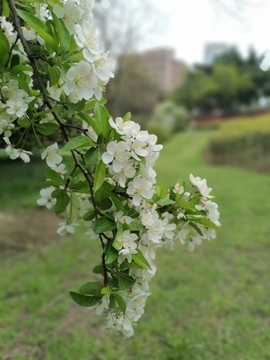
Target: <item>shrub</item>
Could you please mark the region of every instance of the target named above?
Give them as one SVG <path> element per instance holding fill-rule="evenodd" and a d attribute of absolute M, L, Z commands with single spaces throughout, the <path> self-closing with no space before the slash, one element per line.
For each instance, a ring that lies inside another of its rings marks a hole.
<path fill-rule="evenodd" d="M 208 153 L 210 162 L 217 164 L 229 164 L 242 166 L 256 170 L 270 171 L 270 116 L 268 115 L 257 118 L 248 118 L 232 120 L 222 123 L 218 131 L 213 136 L 209 144 Z"/>
<path fill-rule="evenodd" d="M 157 106 L 154 112 L 152 120 L 149 126 L 156 125 L 160 125 L 167 129 L 169 132 L 182 131 L 187 127 L 189 120 L 189 115 L 187 111 L 184 107 L 180 107 L 176 105 L 170 101 L 166 101 Z"/>

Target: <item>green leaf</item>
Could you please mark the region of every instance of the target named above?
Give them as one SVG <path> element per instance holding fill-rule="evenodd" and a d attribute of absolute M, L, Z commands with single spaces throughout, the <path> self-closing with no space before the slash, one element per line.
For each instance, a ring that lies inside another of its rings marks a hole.
<path fill-rule="evenodd" d="M 24 71 L 30 71 L 33 69 L 30 66 L 24 65 L 17 63 L 16 65 L 16 56 L 17 54 L 12 57 L 12 61 L 14 61 L 12 68 L 12 73 L 14 73 L 15 75 L 15 73 L 19 74 Z"/>
<path fill-rule="evenodd" d="M 104 181 L 100 188 L 95 192 L 95 196 L 96 202 L 101 203 L 103 199 L 110 198 L 112 193 L 110 192 L 113 190 L 113 186 L 106 181 Z"/>
<path fill-rule="evenodd" d="M 84 108 L 85 111 L 93 109 L 95 105 L 98 101 L 99 100 L 93 99 L 92 99 L 88 101 L 87 102 Z"/>
<path fill-rule="evenodd" d="M 1 51 L 0 62 L 0 68 L 2 68 L 7 62 L 9 58 L 9 52 L 10 46 L 8 41 L 6 37 L 2 31 L 0 29 L 0 47 Z"/>
<path fill-rule="evenodd" d="M 48 0 L 47 2 L 50 7 L 53 8 L 55 4 L 59 4 L 57 5 L 62 6 L 62 3 L 58 0 Z"/>
<path fill-rule="evenodd" d="M 48 69 L 50 80 L 51 85 L 57 85 L 59 81 L 61 73 L 60 74 L 60 69 L 58 67 L 54 66 L 52 66 L 48 65 Z"/>
<path fill-rule="evenodd" d="M 175 203 L 176 202 L 172 200 L 167 198 L 164 198 L 159 200 L 158 199 L 157 204 L 161 207 L 167 206 Z"/>
<path fill-rule="evenodd" d="M 126 260 L 122 263 L 121 264 L 121 268 L 124 269 L 128 268 L 141 269 L 141 268 L 142 267 L 133 261 L 130 262 L 130 263 Z"/>
<path fill-rule="evenodd" d="M 71 182 L 70 187 L 69 185 L 70 190 L 72 190 L 76 192 L 87 194 L 89 193 L 89 190 L 88 183 L 86 183 L 86 181 L 79 180 L 75 179 L 74 178 Z M 76 176 L 76 174 L 73 174 L 73 176 Z M 80 170 L 79 171 L 80 173 Z"/>
<path fill-rule="evenodd" d="M 99 133 L 97 134 L 102 134 L 105 138 L 108 136 L 111 129 L 109 122 L 110 115 L 108 111 L 104 106 L 97 102 L 95 105 L 94 112 L 95 110 L 95 118 L 97 125 L 99 129 Z"/>
<path fill-rule="evenodd" d="M 89 115 L 83 112 L 79 112 L 78 115 L 78 116 L 89 124 L 93 129 L 97 135 L 101 132 L 100 131 L 97 125 L 97 124 L 93 118 Z"/>
<path fill-rule="evenodd" d="M 118 255 L 118 251 L 112 246 L 112 242 L 108 248 L 105 258 L 105 262 L 106 264 L 110 264 L 117 259 Z"/>
<path fill-rule="evenodd" d="M 65 183 L 65 182 L 63 178 L 62 178 L 60 174 L 55 171 L 51 169 L 47 169 L 45 173 L 47 177 L 48 178 L 52 180 L 58 185 L 55 186 L 64 185 Z"/>
<path fill-rule="evenodd" d="M 159 187 L 159 191 L 158 194 L 161 198 L 165 198 L 167 196 L 168 192 L 168 186 L 164 183 Z"/>
<path fill-rule="evenodd" d="M 111 202 L 110 198 L 103 198 L 100 203 L 100 206 L 101 210 L 107 210 L 111 208 L 112 206 L 112 200 Z"/>
<path fill-rule="evenodd" d="M 124 212 L 124 207 L 122 202 L 117 195 L 116 195 L 112 193 L 111 192 L 110 197 L 117 210 L 120 211 Z"/>
<path fill-rule="evenodd" d="M 88 211 L 85 215 L 84 213 L 83 219 L 86 221 L 90 221 L 95 218 L 95 211 L 93 210 Z"/>
<path fill-rule="evenodd" d="M 31 122 L 25 118 L 20 118 L 17 120 L 17 124 L 21 127 L 27 128 L 27 127 L 31 126 Z"/>
<path fill-rule="evenodd" d="M 99 295 L 101 294 L 102 284 L 99 282 L 88 282 L 80 287 L 79 292 L 85 295 Z"/>
<path fill-rule="evenodd" d="M 78 196 L 73 193 L 71 193 L 70 196 L 70 200 L 69 205 L 70 203 L 70 208 L 69 219 L 71 223 L 78 217 L 79 212 L 80 208 L 80 204 L 79 201 L 77 197 Z"/>
<path fill-rule="evenodd" d="M 99 153 L 97 148 L 93 147 L 92 147 L 86 152 L 85 157 L 85 161 L 88 166 L 92 166 L 96 164 L 98 160 L 98 155 Z"/>
<path fill-rule="evenodd" d="M 95 220 L 95 221 L 93 225 L 93 230 L 96 234 L 103 233 L 109 231 L 110 231 L 116 228 L 116 223 L 110 219 L 105 216 L 103 216 Z"/>
<path fill-rule="evenodd" d="M 80 148 L 86 147 L 90 147 L 94 145 L 93 141 L 88 137 L 83 135 L 80 135 L 68 141 L 63 148 L 64 151 L 68 151 Z"/>
<path fill-rule="evenodd" d="M 0 16 L 2 15 L 6 17 L 7 19 L 9 16 L 10 12 L 9 7 L 6 0 L 4 0 L 3 3 L 3 14 L 0 14 Z"/>
<path fill-rule="evenodd" d="M 117 276 L 118 280 L 118 283 L 120 290 L 125 290 L 125 289 L 130 287 L 135 283 L 135 279 L 134 279 L 124 272 L 118 272 Z"/>
<path fill-rule="evenodd" d="M 95 193 L 96 193 L 99 188 L 100 190 L 100 188 L 104 182 L 105 178 L 106 165 L 104 164 L 102 160 L 97 164 L 95 171 L 94 178 L 94 185 L 93 189 Z"/>
<path fill-rule="evenodd" d="M 107 286 L 108 287 L 103 287 L 101 290 L 101 294 L 110 294 L 114 291 L 113 290 L 111 287 Z"/>
<path fill-rule="evenodd" d="M 50 169 L 47 169 L 45 173 L 47 177 L 48 178 L 52 180 L 53 180 L 53 181 L 56 185 L 54 186 L 61 186 L 65 184 L 65 179 L 63 179 L 61 175 L 54 170 L 49 168 Z M 59 190 L 62 191 L 64 190 Z"/>
<path fill-rule="evenodd" d="M 216 225 L 208 219 L 204 218 L 191 218 L 188 220 L 191 220 L 197 223 L 207 227 L 211 228 L 215 230 L 218 230 L 218 226 Z"/>
<path fill-rule="evenodd" d="M 70 199 L 68 195 L 65 191 L 66 190 L 57 190 L 58 192 L 56 198 L 57 201 L 55 205 L 55 212 L 58 214 L 62 213 L 65 210 L 69 203 L 69 199 Z"/>
<path fill-rule="evenodd" d="M 38 118 L 43 118 L 43 116 L 53 112 L 55 110 L 51 109 L 47 109 L 49 110 L 39 111 L 35 112 L 33 115 L 33 119 Z"/>
<path fill-rule="evenodd" d="M 124 229 L 123 225 L 119 225 L 118 223 L 118 228 L 117 233 L 113 242 L 112 245 L 118 252 L 121 248 L 120 241 L 119 243 L 118 239 L 123 233 Z"/>
<path fill-rule="evenodd" d="M 14 54 L 11 59 L 10 63 L 10 67 L 13 68 L 17 66 L 19 66 L 20 62 L 20 58 L 18 54 Z M 29 67 L 29 68 L 31 72 L 31 67 Z M 26 65 L 25 67 L 27 67 Z"/>
<path fill-rule="evenodd" d="M 115 299 L 113 295 L 114 294 L 111 294 L 109 304 L 109 309 L 111 310 L 115 308 Z"/>
<path fill-rule="evenodd" d="M 69 48 L 71 42 L 71 38 L 70 34 L 65 25 L 62 19 L 59 19 L 52 11 L 53 23 L 56 27 L 57 33 L 56 31 L 59 42 L 60 48 L 63 53 L 67 51 Z"/>
<path fill-rule="evenodd" d="M 82 294 L 76 292 L 70 291 L 69 293 L 71 297 L 78 305 L 86 307 L 90 307 L 94 306 L 99 302 L 102 297 L 103 296 L 90 296 Z"/>
<path fill-rule="evenodd" d="M 36 125 L 36 130 L 41 134 L 46 136 L 54 134 L 54 133 L 60 129 L 59 125 L 55 123 L 42 123 L 44 124 L 40 124 Z"/>
<path fill-rule="evenodd" d="M 140 213 L 134 209 L 132 209 L 132 208 L 128 210 L 127 213 L 124 214 L 132 218 L 138 218 L 140 215 Z"/>
<path fill-rule="evenodd" d="M 201 236 L 203 236 L 203 233 L 202 232 L 196 224 L 192 222 L 189 222 L 189 225 L 195 229 L 200 235 Z"/>
<path fill-rule="evenodd" d="M 77 103 L 75 105 L 75 111 L 81 111 L 85 109 L 85 105 L 86 101 L 83 99 L 81 100 Z"/>
<path fill-rule="evenodd" d="M 58 50 L 58 44 L 56 40 L 48 33 L 48 29 L 44 23 L 39 19 L 28 12 L 18 9 L 17 8 L 17 12 L 20 18 L 21 18 L 27 23 L 44 39 L 46 46 L 52 48 L 57 54 Z"/>
<path fill-rule="evenodd" d="M 123 120 L 124 122 L 127 121 L 131 120 L 132 116 L 130 112 L 128 112 L 124 115 Z"/>
<path fill-rule="evenodd" d="M 190 202 L 187 201 L 183 199 L 177 199 L 177 201 L 176 201 L 178 206 L 182 208 L 187 209 L 193 212 L 197 212 L 197 208 L 196 210 L 195 205 Z"/>
<path fill-rule="evenodd" d="M 126 302 L 124 300 L 119 294 L 114 293 L 110 295 L 113 296 L 121 309 L 124 311 L 126 310 Z"/>
<path fill-rule="evenodd" d="M 93 268 L 93 273 L 98 274 L 103 274 L 104 273 L 104 269 L 102 265 L 98 265 Z"/>
<path fill-rule="evenodd" d="M 137 254 L 133 254 L 132 257 L 133 261 L 139 265 L 142 269 L 151 269 L 151 267 L 148 262 L 145 258 L 141 251 L 137 248 L 136 251 L 137 249 Z"/>

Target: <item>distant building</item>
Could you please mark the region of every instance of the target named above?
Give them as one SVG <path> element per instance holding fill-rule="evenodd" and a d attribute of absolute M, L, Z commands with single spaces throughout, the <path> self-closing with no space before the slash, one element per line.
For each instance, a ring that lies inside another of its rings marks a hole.
<path fill-rule="evenodd" d="M 207 65 L 212 65 L 214 61 L 217 57 L 221 55 L 230 49 L 230 46 L 224 43 L 217 43 L 213 42 L 215 43 L 208 43 L 205 45 L 204 52 L 204 64 Z"/>
<path fill-rule="evenodd" d="M 149 77 L 158 87 L 161 91 L 165 92 L 169 92 L 174 90 L 182 84 L 185 80 L 187 72 L 187 67 L 184 62 L 183 62 L 174 58 L 175 53 L 173 49 L 163 48 L 158 48 L 139 53 L 133 54 L 122 55 L 119 60 L 119 66 L 121 66 L 121 62 L 127 57 L 133 56 L 137 58 L 142 68 Z"/>

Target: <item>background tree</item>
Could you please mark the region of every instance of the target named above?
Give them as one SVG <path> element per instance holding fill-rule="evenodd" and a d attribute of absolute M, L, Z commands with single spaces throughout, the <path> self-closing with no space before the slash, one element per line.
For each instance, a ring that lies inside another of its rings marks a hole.
<path fill-rule="evenodd" d="M 186 83 L 172 94 L 172 97 L 177 104 L 184 105 L 190 110 L 196 113 L 205 114 L 215 111 L 219 111 L 225 115 L 237 112 L 244 106 L 251 108 L 254 104 L 258 104 L 259 99 L 270 95 L 269 88 L 270 72 L 265 73 L 260 68 L 261 59 L 254 50 L 250 48 L 247 58 L 243 57 L 236 48 L 232 48 L 215 59 L 212 65 L 205 66 L 200 64 L 190 70 Z"/>
<path fill-rule="evenodd" d="M 130 110 L 140 124 L 145 126 L 149 116 L 159 99 L 159 92 L 134 54 L 146 43 L 151 43 L 151 39 L 159 34 L 162 28 L 162 24 L 165 20 L 150 0 L 145 0 L 141 1 L 131 0 L 127 2 L 124 0 L 96 0 L 94 12 L 94 22 L 98 32 L 101 45 L 103 49 L 109 49 L 110 55 L 114 62 L 114 67 L 115 77 L 114 81 L 108 84 L 106 96 L 108 100 L 108 107 L 113 116 L 120 116 Z"/>
<path fill-rule="evenodd" d="M 105 49 L 109 49 L 110 55 L 116 62 L 120 54 L 129 53 L 139 49 L 138 48 L 145 42 L 151 42 L 151 37 L 156 36 L 161 30 L 164 18 L 150 0 L 139 1 L 133 0 L 128 1 L 124 0 L 96 0 L 94 11 L 94 24 L 97 29 L 102 47 Z"/>
<path fill-rule="evenodd" d="M 120 57 L 119 66 L 116 72 L 114 81 L 110 82 L 108 86 L 106 95 L 108 100 L 108 106 L 113 116 L 124 115 L 126 112 L 131 111 L 136 120 L 144 126 L 147 122 L 153 109 L 159 100 L 160 96 L 160 92 L 145 71 L 137 56 L 135 55 Z"/>

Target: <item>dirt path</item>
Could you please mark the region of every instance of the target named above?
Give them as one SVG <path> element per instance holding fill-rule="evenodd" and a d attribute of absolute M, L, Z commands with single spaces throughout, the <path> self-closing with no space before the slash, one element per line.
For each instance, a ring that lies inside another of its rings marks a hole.
<path fill-rule="evenodd" d="M 56 232 L 59 222 L 62 220 L 52 212 L 43 209 L 41 210 L 32 211 L 26 210 L 22 210 L 10 212 L 0 212 L 0 257 L 9 255 L 21 251 L 25 251 L 30 244 L 35 244 L 39 245 L 47 243 L 47 244 L 60 241 L 60 237 Z"/>

